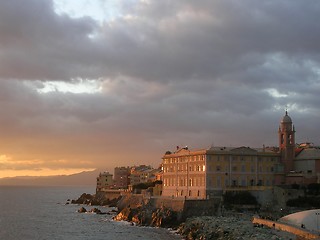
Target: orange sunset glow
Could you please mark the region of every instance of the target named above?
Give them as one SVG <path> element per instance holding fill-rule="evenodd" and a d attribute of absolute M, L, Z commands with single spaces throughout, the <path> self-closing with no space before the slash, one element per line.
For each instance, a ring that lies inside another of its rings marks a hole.
<path fill-rule="evenodd" d="M 258 1 L 245 1 L 241 4 L 236 4 L 232 1 L 179 1 L 172 3 L 165 1 L 100 1 L 32 0 L 22 6 L 18 0 L 0 2 L 0 177 L 65 175 L 97 169 L 113 172 L 114 167 L 144 164 L 158 167 L 165 152 L 179 146 L 194 148 L 214 146 L 247 146 L 258 147 L 276 145 L 279 118 L 286 109 L 294 116 L 299 132 L 297 143 L 312 140 L 315 145 L 319 145 L 320 130 L 317 126 L 320 112 L 320 59 L 319 54 L 320 34 L 317 23 L 319 4 L 315 7 L 298 1 L 269 1 L 265 4 Z"/>

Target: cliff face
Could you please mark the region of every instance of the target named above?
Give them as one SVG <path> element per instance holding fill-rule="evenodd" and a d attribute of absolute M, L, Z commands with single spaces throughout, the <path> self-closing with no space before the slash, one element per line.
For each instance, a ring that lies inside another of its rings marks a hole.
<path fill-rule="evenodd" d="M 114 220 L 119 221 L 123 220 L 125 221 L 129 221 L 140 225 L 158 227 L 176 227 L 178 226 L 180 222 L 177 217 L 177 213 L 169 209 L 165 208 L 156 209 L 148 207 L 149 206 L 142 206 L 140 207 L 131 209 L 130 207 L 126 208 L 125 208 L 114 217 Z"/>
<path fill-rule="evenodd" d="M 74 204 L 81 204 L 99 206 L 116 206 L 116 205 L 120 198 L 114 199 L 116 198 L 110 199 L 108 197 L 107 199 L 105 194 L 100 194 L 98 193 L 93 195 L 84 193 L 76 200 L 72 200 L 71 203 Z"/>
<path fill-rule="evenodd" d="M 114 220 L 119 221 L 123 220 L 132 222 L 141 225 L 159 227 L 172 227 L 177 226 L 180 222 L 178 218 L 178 213 L 168 208 L 164 207 L 157 208 L 148 198 L 145 198 L 141 195 L 126 195 L 121 198 L 117 205 L 119 211 L 118 215 L 114 217 Z"/>
<path fill-rule="evenodd" d="M 216 215 L 217 203 L 212 200 L 190 200 L 170 198 L 145 198 L 141 195 L 136 195 L 135 194 L 123 196 L 122 199 L 117 203 L 119 214 L 113 219 L 118 221 L 123 220 L 133 222 L 142 225 L 161 227 L 176 227 L 187 218 L 193 216 Z"/>

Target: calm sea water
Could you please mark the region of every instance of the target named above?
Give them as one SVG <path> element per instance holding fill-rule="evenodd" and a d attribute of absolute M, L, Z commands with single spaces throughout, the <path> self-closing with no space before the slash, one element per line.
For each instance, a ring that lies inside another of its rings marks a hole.
<path fill-rule="evenodd" d="M 106 239 L 110 240 L 115 239 L 126 239 L 130 240 L 135 239 L 150 239 L 154 240 L 159 239 L 180 239 L 182 238 L 165 229 L 133 226 L 126 222 L 116 222 L 112 221 L 112 216 L 108 215 L 99 215 L 86 213 L 82 215 L 76 211 L 82 206 L 74 205 L 65 205 L 67 199 L 76 199 L 83 193 L 93 193 L 95 188 L 81 187 L 18 187 L 0 186 L 0 204 L 1 208 L 0 215 L 0 239 L 3 240 L 55 239 L 80 240 L 97 239 Z M 108 212 L 109 208 L 100 207 L 101 211 Z M 88 211 L 93 207 L 85 206 Z"/>

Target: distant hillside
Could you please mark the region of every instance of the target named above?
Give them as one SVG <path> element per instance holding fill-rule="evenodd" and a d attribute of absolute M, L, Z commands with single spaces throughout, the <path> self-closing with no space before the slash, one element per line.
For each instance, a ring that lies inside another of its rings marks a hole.
<path fill-rule="evenodd" d="M 95 186 L 96 184 L 96 179 L 100 172 L 103 172 L 100 170 L 95 170 L 93 171 L 87 171 L 75 174 L 69 175 L 50 176 L 44 177 L 16 177 L 0 178 L 0 185 L 9 185 L 32 186 Z"/>

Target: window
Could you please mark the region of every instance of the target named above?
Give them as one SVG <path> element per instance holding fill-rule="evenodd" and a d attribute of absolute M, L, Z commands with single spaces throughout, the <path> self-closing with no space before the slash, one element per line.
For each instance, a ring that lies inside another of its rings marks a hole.
<path fill-rule="evenodd" d="M 254 179 L 251 179 L 250 181 L 250 185 L 253 186 L 254 186 L 255 182 Z"/>
<path fill-rule="evenodd" d="M 221 187 L 221 180 L 219 176 L 217 179 L 217 187 Z"/>
<path fill-rule="evenodd" d="M 232 186 L 237 186 L 237 181 L 236 180 L 232 180 Z"/>
<path fill-rule="evenodd" d="M 216 171 L 220 171 L 221 169 L 222 168 L 218 165 L 217 167 L 216 165 Z"/>
<path fill-rule="evenodd" d="M 269 186 L 270 186 L 270 182 L 268 178 L 266 181 L 266 185 Z"/>
<path fill-rule="evenodd" d="M 241 167 L 241 171 L 244 172 L 245 172 L 245 165 L 242 165 Z"/>
<path fill-rule="evenodd" d="M 243 179 L 241 181 L 241 186 L 246 186 L 246 181 L 247 180 Z"/>
<path fill-rule="evenodd" d="M 233 172 L 236 172 L 237 170 L 237 166 L 233 166 L 232 169 Z"/>

